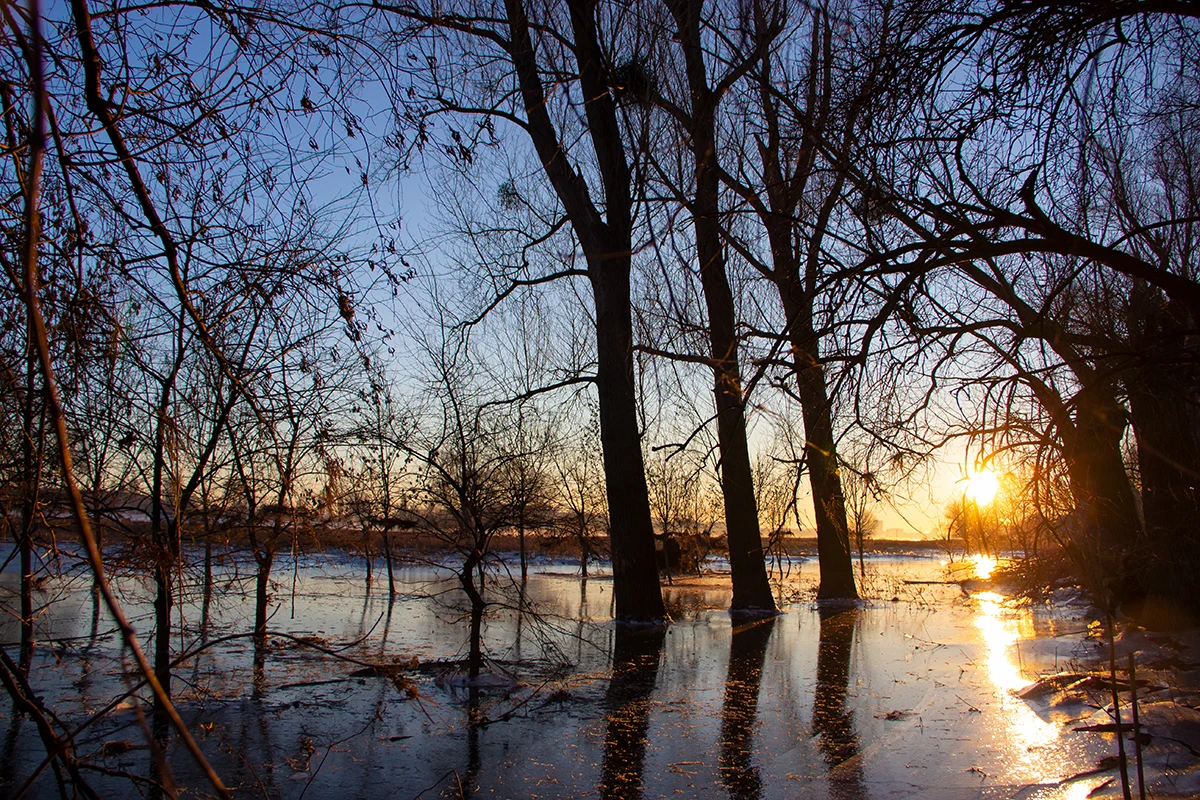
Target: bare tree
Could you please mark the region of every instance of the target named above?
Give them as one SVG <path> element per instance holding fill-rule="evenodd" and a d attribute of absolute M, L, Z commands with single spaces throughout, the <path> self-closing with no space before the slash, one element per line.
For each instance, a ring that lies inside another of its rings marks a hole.
<path fill-rule="evenodd" d="M 508 493 L 513 517 L 512 522 L 518 537 L 521 584 L 525 584 L 528 578 L 527 533 L 543 528 L 552 522 L 553 515 L 550 465 L 556 444 L 553 440 L 553 429 L 532 409 L 521 403 L 517 407 L 506 447 L 510 453 L 510 459 L 500 481 Z"/>
<path fill-rule="evenodd" d="M 43 39 L 41 9 L 37 2 L 28 11 L 28 31 L 22 30 L 12 9 L 5 9 L 4 21 L 12 37 L 23 44 L 28 92 L 31 99 L 30 123 L 24 145 L 28 155 L 28 165 L 20 182 L 23 210 L 18 247 L 19 259 L 3 258 L 6 271 L 26 310 L 31 341 L 45 390 L 50 421 L 56 435 L 62 479 L 73 515 L 101 594 L 121 633 L 123 641 L 152 689 L 156 704 L 174 727 L 218 794 L 227 797 L 228 793 L 171 704 L 168 690 L 159 682 L 105 576 L 104 565 L 78 483 L 75 477 L 67 417 L 58 384 L 41 299 L 43 291 L 39 261 L 44 235 L 50 228 L 42 225 L 43 160 L 46 153 L 51 109 L 46 71 L 46 44 Z M 73 758 L 53 733 L 43 726 L 42 733 L 51 761 L 61 757 L 75 780 L 75 790 L 89 796 L 96 795 L 79 777 Z M 23 690 L 6 679 L 5 686 L 16 699 Z M 168 787 L 173 784 L 168 770 L 161 774 Z M 6 678 L 16 675 L 5 658 Z"/>
<path fill-rule="evenodd" d="M 820 598 L 856 598 L 844 498 L 839 472 L 834 421 L 834 399 L 827 370 L 833 283 L 827 275 L 833 249 L 846 234 L 837 230 L 839 215 L 844 216 L 849 188 L 844 163 L 852 156 L 879 90 L 876 78 L 885 65 L 875 54 L 895 34 L 885 16 L 881 23 L 871 19 L 867 8 L 838 9 L 824 3 L 804 9 L 757 3 L 746 18 L 746 35 L 772 46 L 749 70 L 741 101 L 742 115 L 733 135 L 754 143 L 722 178 L 758 220 L 769 257 L 758 257 L 752 244 L 738 250 L 776 288 L 784 317 L 783 340 L 788 348 L 805 429 L 805 467 L 812 491 L 821 571 Z M 861 29 L 845 22 L 850 17 L 863 19 L 859 40 L 845 38 L 844 31 Z"/>
<path fill-rule="evenodd" d="M 522 498 L 513 493 L 512 472 L 516 464 L 532 459 L 534 452 L 517 449 L 530 443 L 528 438 L 509 435 L 506 404 L 491 403 L 469 358 L 466 339 L 444 326 L 428 335 L 424 343 L 430 378 L 405 441 L 397 442 L 412 459 L 412 483 L 407 509 L 422 531 L 433 536 L 454 557 L 454 574 L 468 602 L 469 631 L 467 664 L 470 678 L 479 676 L 483 663 L 483 621 L 489 605 L 488 570 L 501 565 L 490 547 L 497 533 L 512 528 L 528 507 L 520 509 Z"/>
<path fill-rule="evenodd" d="M 557 527 L 566 530 L 575 541 L 579 551 L 581 577 L 587 580 L 589 561 L 600 555 L 598 541 L 608 528 L 602 466 L 595 457 L 597 432 L 590 425 L 575 443 L 559 449 L 554 460 L 558 491 L 557 501 L 563 510 L 563 518 Z"/>
<path fill-rule="evenodd" d="M 858 553 L 860 579 L 865 579 L 864 543 L 878 531 L 881 523 L 873 510 L 880 498 L 881 488 L 875 474 L 868 468 L 858 471 L 845 464 L 841 472 L 842 482 L 845 490 L 848 525 Z"/>
<path fill-rule="evenodd" d="M 1008 430 L 1025 431 L 1023 401 L 1006 399 L 1028 393 L 1042 408 L 1046 424 L 1030 447 L 1054 450 L 1038 480 L 1048 493 L 1063 464 L 1075 511 L 1089 521 L 1069 527 L 1087 559 L 1100 559 L 1101 591 L 1121 602 L 1134 602 L 1147 593 L 1175 607 L 1190 605 L 1175 566 L 1195 559 L 1164 543 L 1194 540 L 1181 521 L 1195 518 L 1195 495 L 1183 485 L 1197 474 L 1196 406 L 1183 396 L 1194 392 L 1196 354 L 1187 337 L 1200 310 L 1200 288 L 1193 268 L 1195 191 L 1187 178 L 1197 152 L 1191 134 L 1197 91 L 1195 70 L 1183 69 L 1178 80 L 1166 78 L 1160 66 L 1196 49 L 1194 12 L 1183 6 L 1045 4 L 1001 3 L 981 20 L 964 21 L 956 36 L 945 37 L 940 83 L 908 124 L 930 133 L 900 147 L 904 157 L 871 176 L 892 175 L 873 191 L 883 209 L 916 233 L 916 241 L 902 247 L 909 276 L 952 266 L 1004 307 L 965 308 L 946 330 L 965 331 L 964 325 L 992 325 L 985 338 L 1021 392 L 1001 390 L 999 371 L 988 381 L 997 421 L 979 427 L 1005 439 Z M 1131 485 L 1122 442 L 1131 429 L 1147 467 L 1140 486 Z M 948 85 L 965 67 L 979 78 L 966 98 Z M 912 191 L 914 175 L 926 190 Z"/>
<path fill-rule="evenodd" d="M 782 578 L 790 569 L 790 558 L 787 550 L 786 539 L 790 533 L 799 533 L 800 524 L 797 515 L 797 496 L 801 475 L 797 465 L 791 459 L 781 458 L 771 451 L 759 452 L 755 465 L 755 481 L 759 509 L 768 531 L 768 553 L 773 563 L 775 572 Z M 796 525 L 796 529 L 788 528 L 789 516 Z"/>
<path fill-rule="evenodd" d="M 766 54 L 778 30 L 765 30 L 744 52 L 708 56 L 704 42 L 708 29 L 718 30 L 728 25 L 718 9 L 706 14 L 704 0 L 669 0 L 665 3 L 671 17 L 670 41 L 678 42 L 682 57 L 682 90 L 678 99 L 668 99 L 662 91 L 655 92 L 654 100 L 681 128 L 693 161 L 690 187 L 681 191 L 681 200 L 691 214 L 698 270 L 705 300 L 720 454 L 720 472 L 733 585 L 732 611 L 775 611 L 775 606 L 766 572 L 747 438 L 735 305 L 728 277 L 720 217 L 721 171 L 717 116 L 724 95 Z M 709 69 L 721 56 L 730 64 L 709 82 Z M 640 66 L 635 57 L 624 65 L 631 83 L 638 81 L 632 71 Z M 641 83 L 649 83 L 649 77 L 642 74 Z M 768 23 L 778 25 L 781 17 Z"/>
<path fill-rule="evenodd" d="M 370 375 L 370 394 L 362 410 L 362 422 L 344 434 L 345 441 L 337 449 L 348 449 L 355 465 L 345 468 L 351 486 L 343 501 L 346 507 L 357 516 L 364 533 L 364 549 L 369 552 L 373 538 L 378 534 L 382 543 L 388 579 L 389 598 L 396 595 L 395 560 L 392 537 L 393 531 L 410 529 L 415 523 L 401 512 L 408 492 L 409 475 L 407 469 L 413 459 L 401 444 L 411 436 L 412 417 L 403 413 L 394 386 L 380 370 L 371 370 Z M 368 560 L 368 581 L 371 574 Z"/>
<path fill-rule="evenodd" d="M 499 18 L 494 9 L 466 2 L 452 11 L 440 5 L 398 4 L 384 6 L 409 26 L 403 32 L 409 47 L 424 54 L 428 71 L 413 76 L 428 111 L 421 113 L 408 98 L 403 102 L 419 143 L 429 141 L 432 116 L 467 113 L 476 118 L 481 139 L 499 122 L 510 123 L 528 139 L 574 233 L 585 263 L 548 274 L 533 274 L 524 264 L 495 302 L 499 302 L 516 288 L 573 276 L 587 277 L 595 312 L 597 369 L 595 374 L 608 497 L 617 618 L 623 620 L 661 620 L 665 615 L 653 559 L 654 541 L 645 481 L 634 378 L 631 291 L 634 210 L 633 161 L 610 88 L 614 48 L 629 47 L 639 31 L 617 25 L 592 3 L 572 0 L 561 7 L 532 9 L 520 0 L 507 0 Z M 461 159 L 473 159 L 473 142 L 451 125 L 447 147 Z M 489 56 L 461 58 L 463 52 Z"/>

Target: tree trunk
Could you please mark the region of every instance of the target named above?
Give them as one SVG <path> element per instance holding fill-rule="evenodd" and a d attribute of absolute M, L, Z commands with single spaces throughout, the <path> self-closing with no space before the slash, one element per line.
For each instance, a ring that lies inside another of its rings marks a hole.
<path fill-rule="evenodd" d="M 582 580 L 586 581 L 588 574 L 588 564 L 590 556 L 590 550 L 587 525 L 585 520 L 581 514 L 579 521 L 579 528 L 580 564 Z"/>
<path fill-rule="evenodd" d="M 155 570 L 155 584 L 156 588 L 155 607 L 156 628 L 155 633 L 155 674 L 168 696 L 170 696 L 171 672 L 170 644 L 171 640 L 171 623 L 170 616 L 173 605 L 170 566 L 161 562 L 164 556 L 160 555 Z M 160 739 L 166 736 L 169 729 L 169 719 L 164 706 L 156 699 L 154 710 L 154 732 Z"/>
<path fill-rule="evenodd" d="M 1195 571 L 1200 562 L 1200 498 L 1196 492 L 1200 479 L 1196 453 L 1196 395 L 1184 398 L 1170 379 L 1148 384 L 1142 374 L 1136 382 L 1139 388 L 1130 391 L 1130 404 L 1134 419 L 1142 486 L 1142 502 L 1148 546 L 1145 583 L 1154 593 L 1182 610 L 1200 616 L 1200 599 L 1195 590 Z"/>
<path fill-rule="evenodd" d="M 484 598 L 481 592 L 481 587 L 475 586 L 475 577 L 478 560 L 472 556 L 467 558 L 459 575 L 460 583 L 470 602 L 470 620 L 468 666 L 469 677 L 473 679 L 479 676 L 482 664 L 482 623 L 485 606 Z"/>
<path fill-rule="evenodd" d="M 1200 599 L 1195 591 L 1195 571 L 1200 562 L 1200 417 L 1200 372 L 1194 347 L 1188 352 L 1186 333 L 1189 327 L 1182 310 L 1165 303 L 1159 294 L 1146 291 L 1137 306 L 1140 313 L 1130 328 L 1136 331 L 1133 348 L 1147 362 L 1135 367 L 1126 381 L 1131 419 L 1136 438 L 1146 539 L 1143 585 L 1151 590 L 1151 602 L 1164 607 L 1153 610 L 1177 617 L 1187 615 L 1200 618 Z M 1163 619 L 1162 623 L 1184 623 L 1185 619 Z"/>
<path fill-rule="evenodd" d="M 203 592 L 206 597 L 212 594 L 214 576 L 213 575 L 212 544 L 210 539 L 206 539 L 203 564 Z"/>
<path fill-rule="evenodd" d="M 820 580 L 817 599 L 856 599 L 858 595 L 854 580 L 842 490 L 831 428 L 831 417 L 826 396 L 823 375 L 800 375 L 799 381 L 804 387 L 801 392 L 802 401 L 806 435 L 806 461 L 812 490 L 817 531 Z"/>
<path fill-rule="evenodd" d="M 665 614 L 655 566 L 653 533 L 638 424 L 633 371 L 630 272 L 632 249 L 632 184 L 615 103 L 608 89 L 608 77 L 594 15 L 596 7 L 585 0 L 568 0 L 580 88 L 588 100 L 584 106 L 596 169 L 603 185 L 604 213 L 592 201 L 586 179 L 576 170 L 547 110 L 547 98 L 523 0 L 504 0 L 511 41 L 506 50 L 513 64 L 527 117 L 525 128 L 550 182 L 565 209 L 587 262 L 596 314 L 597 352 L 597 392 L 610 517 L 616 619 L 624 621 L 662 620 Z"/>
<path fill-rule="evenodd" d="M 806 243 L 799 241 L 795 227 L 802 194 L 812 174 L 811 142 L 804 149 L 810 155 L 798 158 L 785 178 L 782 139 L 778 109 L 774 104 L 768 71 L 762 73 L 763 110 L 768 126 L 767 146 L 760 146 L 770 214 L 759 214 L 770 244 L 774 280 L 787 321 L 787 333 L 797 371 L 797 381 L 805 432 L 805 462 L 809 475 L 817 530 L 820 583 L 817 599 L 857 599 L 848 525 L 833 432 L 832 410 L 824 369 L 820 362 L 820 339 L 814 327 L 814 307 L 820 273 L 819 247 L 839 192 L 830 191 L 813 226 L 813 239 Z M 817 70 L 810 79 L 819 80 Z M 809 92 L 819 91 L 814 83 Z M 830 36 L 826 29 L 826 48 Z"/>
<path fill-rule="evenodd" d="M 171 613 L 173 606 L 173 572 L 178 559 L 177 529 L 175 520 L 166 518 L 163 490 L 166 454 L 165 441 L 166 411 L 171 390 L 170 384 L 165 381 L 156 426 L 151 507 L 151 535 L 156 559 L 155 568 L 155 673 L 167 699 L 171 698 Z M 170 722 L 165 703 L 156 695 L 153 710 L 153 726 L 156 735 L 164 739 L 169 732 Z"/>
<path fill-rule="evenodd" d="M 483 606 L 472 603 L 470 615 L 469 675 L 472 679 L 479 676 L 482 665 L 482 648 L 481 644 L 482 632 Z"/>
<path fill-rule="evenodd" d="M 23 523 L 19 541 L 20 597 L 20 635 L 19 666 L 22 676 L 28 676 L 32 660 L 34 644 L 33 604 L 32 599 L 33 590 L 32 539 L 30 525 Z"/>
<path fill-rule="evenodd" d="M 809 474 L 817 533 L 820 577 L 817 599 L 857 599 L 847 519 L 832 424 L 832 405 L 828 396 L 824 370 L 820 363 L 819 341 L 811 327 L 811 308 L 792 301 L 783 291 L 785 299 L 784 308 L 792 322 L 790 329 L 793 356 L 797 364 L 797 381 L 805 432 L 805 463 Z"/>
<path fill-rule="evenodd" d="M 206 575 L 203 588 L 202 599 L 200 625 L 200 638 L 201 642 L 207 642 L 210 620 L 210 613 L 213 590 L 211 575 L 211 562 L 206 558 Z"/>
<path fill-rule="evenodd" d="M 394 598 L 396 592 L 394 570 L 394 563 L 390 537 L 390 529 L 386 527 L 386 522 L 382 536 L 388 580 L 389 592 L 389 596 Z"/>
<path fill-rule="evenodd" d="M 203 494 L 201 506 L 204 541 L 202 598 L 200 630 L 200 637 L 202 642 L 207 641 L 208 636 L 210 608 L 214 585 L 212 543 L 213 533 L 208 496 Z"/>
<path fill-rule="evenodd" d="M 269 603 L 269 581 L 273 563 L 274 554 L 273 549 L 268 549 L 255 554 L 257 566 L 256 575 L 255 618 L 255 638 L 260 644 L 266 640 Z"/>
<path fill-rule="evenodd" d="M 371 532 L 369 526 L 365 524 L 362 526 L 363 548 L 366 564 L 366 587 L 369 594 L 373 579 L 373 564 L 371 542 Z"/>
<path fill-rule="evenodd" d="M 632 328 L 630 298 L 629 260 L 626 254 L 622 264 L 610 263 L 591 270 L 596 309 L 598 367 L 596 380 L 599 403 L 599 416 L 610 524 L 610 546 L 614 577 L 615 615 L 619 621 L 647 621 L 664 619 L 665 613 L 657 574 L 653 531 L 637 415 L 632 356 Z"/>
<path fill-rule="evenodd" d="M 528 575 L 525 532 L 524 511 L 520 510 L 517 528 L 518 530 L 521 583 L 526 584 Z"/>
<path fill-rule="evenodd" d="M 174 503 L 169 516 L 164 500 L 167 466 L 167 431 L 171 422 L 169 414 L 177 376 L 183 362 L 184 347 L 179 345 L 171 369 L 162 379 L 157 407 L 156 406 L 150 503 L 150 534 L 156 558 L 155 573 L 156 594 L 155 605 L 156 628 L 155 643 L 155 675 L 163 689 L 163 698 L 156 695 L 153 710 L 153 724 L 156 735 L 165 738 L 170 730 L 170 719 L 166 706 L 171 696 L 171 612 L 173 605 L 173 579 L 180 552 L 178 520 L 175 515 L 178 511 Z"/>
<path fill-rule="evenodd" d="M 675 17 L 684 55 L 692 105 L 690 123 L 691 145 L 694 161 L 695 193 L 692 212 L 702 288 L 707 311 L 720 458 L 720 472 L 733 587 L 732 610 L 776 611 L 766 569 L 747 442 L 734 303 L 728 280 L 719 220 L 720 183 L 716 151 L 715 108 L 716 100 L 708 84 L 700 31 L 701 2 L 677 0 L 669 4 Z"/>
<path fill-rule="evenodd" d="M 34 645 L 33 585 L 33 534 L 37 517 L 37 508 L 40 490 L 41 465 L 40 450 L 42 437 L 35 436 L 34 428 L 37 369 L 32 342 L 32 325 L 26 367 L 25 401 L 23 411 L 22 462 L 25 483 L 22 501 L 21 529 L 19 533 L 20 605 L 20 634 L 19 667 L 22 676 L 27 676 L 31 665 Z M 34 441 L 38 442 L 38 450 L 35 451 Z"/>
<path fill-rule="evenodd" d="M 1096 590 L 1110 592 L 1112 601 L 1118 605 L 1140 598 L 1143 592 L 1140 586 L 1137 550 L 1141 528 L 1133 493 L 1120 449 L 1125 427 L 1124 412 L 1106 386 L 1084 386 L 1075 397 L 1076 415 L 1073 427 L 1063 427 L 1064 456 L 1076 505 L 1084 514 L 1084 524 L 1096 552 L 1082 556 L 1089 562 L 1082 565 L 1092 572 Z"/>

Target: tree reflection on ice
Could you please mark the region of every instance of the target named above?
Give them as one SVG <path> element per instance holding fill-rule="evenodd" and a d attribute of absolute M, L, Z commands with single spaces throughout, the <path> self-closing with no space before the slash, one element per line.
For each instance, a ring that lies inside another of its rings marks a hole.
<path fill-rule="evenodd" d="M 830 796 L 840 800 L 854 800 L 865 797 L 861 762 L 857 759 L 860 747 L 852 710 L 846 708 L 851 658 L 855 633 L 860 613 L 856 606 L 822 604 L 818 609 L 820 623 L 817 662 L 817 673 L 813 704 L 812 733 L 819 738 L 819 746 L 830 769 L 829 784 Z"/>
<path fill-rule="evenodd" d="M 482 720 L 481 707 L 481 697 L 478 687 L 470 686 L 467 707 L 467 745 L 468 763 L 459 787 L 461 799 L 466 800 L 474 795 L 482 765 L 480 746 L 480 728 Z"/>
<path fill-rule="evenodd" d="M 752 745 L 762 674 L 768 642 L 775 628 L 776 617 L 771 617 L 733 628 L 730 644 L 730 653 L 721 723 L 719 760 L 721 781 L 732 800 L 759 800 L 762 789 L 762 779 L 753 761 Z"/>
<path fill-rule="evenodd" d="M 612 677 L 605 697 L 606 721 L 600 789 L 600 797 L 624 800 L 640 797 L 643 789 L 642 774 L 646 751 L 650 698 L 655 687 L 666 631 L 663 627 L 643 629 L 618 626 L 615 633 Z"/>
<path fill-rule="evenodd" d="M 1048 637 L 1040 608 L 1009 608 L 1000 597 L 979 593 L 967 604 L 953 585 L 931 606 L 931 583 L 910 601 L 857 607 L 794 604 L 786 616 L 731 630 L 726 612 L 699 611 L 664 630 L 615 629 L 607 616 L 612 584 L 605 576 L 582 582 L 569 564 L 556 574 L 531 573 L 525 595 L 537 614 L 498 604 L 485 636 L 521 684 L 475 687 L 437 677 L 462 659 L 467 627 L 462 616 L 457 581 L 426 570 L 399 570 L 397 597 L 373 590 L 364 616 L 359 567 L 338 562 L 297 566 L 296 613 L 275 614 L 268 639 L 254 640 L 255 573 L 217 572 L 206 621 L 200 582 L 182 600 L 189 638 L 204 624 L 208 643 L 178 668 L 184 714 L 225 779 L 249 794 L 291 798 L 466 797 L 695 797 L 734 800 L 803 797 L 828 800 L 898 797 L 978 797 L 986 774 L 985 796 L 1008 797 L 1033 784 L 1040 798 L 1072 798 L 1107 778 L 1056 785 L 1063 778 L 1092 768 L 1110 749 L 1100 738 L 1062 735 L 1072 710 L 1023 701 L 1009 693 L 1080 644 L 1080 636 Z M 63 643 L 35 651 L 35 675 L 45 703 L 75 727 L 126 691 L 119 638 L 97 621 L 88 583 L 62 581 L 57 602 L 39 620 L 39 641 Z M 143 784 L 151 757 L 142 744 L 134 698 L 89 725 L 81 753 L 109 772 L 94 775 L 101 797 L 129 795 L 129 771 Z M 33 724 L 0 704 L 0 797 L 13 792 L 46 758 Z M 681 604 L 690 610 L 728 606 L 728 588 L 714 580 L 674 586 L 701 598 Z M 936 560 L 878 560 L 876 568 L 931 581 L 943 574 Z M 153 584 L 123 577 L 123 590 L 141 600 L 142 619 L 152 611 Z M 203 780 L 175 749 L 171 763 L 186 792 Z M 27 796 L 37 800 L 60 796 L 49 767 Z M 399 665 L 406 683 L 396 684 L 385 671 L 355 676 L 362 664 Z M 1090 618 L 1075 614 L 1053 618 L 1062 630 L 1079 630 Z M 16 655 L 19 619 L 0 623 Z"/>

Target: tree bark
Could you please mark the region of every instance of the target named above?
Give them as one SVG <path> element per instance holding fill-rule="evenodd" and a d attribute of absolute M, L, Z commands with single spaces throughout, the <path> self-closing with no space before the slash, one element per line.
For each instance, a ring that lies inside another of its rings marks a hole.
<path fill-rule="evenodd" d="M 260 554 L 256 554 L 256 564 L 255 625 L 254 629 L 255 637 L 260 643 L 266 638 L 269 603 L 269 582 L 273 561 L 273 553 L 269 550 Z"/>
<path fill-rule="evenodd" d="M 1141 496 L 1147 546 L 1142 583 L 1151 590 L 1154 602 L 1166 606 L 1155 611 L 1200 617 L 1200 600 L 1195 591 L 1195 565 L 1200 563 L 1200 423 L 1200 376 L 1195 349 L 1187 346 L 1188 321 L 1178 305 L 1164 302 L 1156 291 L 1135 292 L 1135 317 L 1129 327 L 1134 333 L 1131 351 L 1138 352 L 1144 361 L 1133 368 L 1125 381 L 1132 424 L 1136 439 L 1141 486 Z M 1163 622 L 1184 622 L 1178 619 Z"/>
<path fill-rule="evenodd" d="M 475 571 L 480 561 L 473 555 L 467 558 L 459 575 L 460 583 L 470 603 L 470 615 L 468 669 L 469 678 L 475 679 L 480 673 L 482 662 L 482 623 L 485 603 L 479 587 L 475 583 Z"/>
<path fill-rule="evenodd" d="M 790 323 L 788 332 L 797 370 L 797 383 L 805 432 L 805 465 L 809 474 L 817 533 L 820 576 L 818 599 L 854 599 L 858 597 L 853 574 L 853 560 L 845 504 L 833 431 L 832 407 L 820 358 L 819 339 L 813 328 L 811 298 L 807 292 L 799 292 L 799 297 L 781 287 L 780 294 Z"/>
<path fill-rule="evenodd" d="M 164 702 L 171 698 L 171 611 L 173 607 L 173 574 L 179 558 L 179 547 L 177 521 L 174 517 L 175 509 L 168 515 L 164 501 L 164 477 L 166 472 L 168 415 L 178 373 L 183 362 L 183 346 L 179 344 L 171 369 L 162 379 L 159 401 L 156 409 L 151 492 L 150 533 L 155 559 L 155 674 L 163 689 L 164 698 L 156 697 L 152 713 L 155 735 L 164 739 L 169 731 L 170 722 Z M 178 336 L 182 337 L 182 320 Z"/>
<path fill-rule="evenodd" d="M 390 527 L 385 519 L 382 537 L 388 579 L 389 597 L 394 598 L 396 591 L 394 569 L 394 562 L 391 544 L 390 533 Z"/>
<path fill-rule="evenodd" d="M 518 510 L 518 518 L 517 525 L 519 549 L 521 584 L 527 583 L 528 573 L 525 530 L 526 526 L 525 521 L 525 507 L 523 503 Z"/>
<path fill-rule="evenodd" d="M 1065 453 L 1072 482 L 1072 490 L 1079 505 L 1089 504 L 1099 533 L 1101 547 L 1107 551 L 1119 552 L 1131 550 L 1136 544 L 1140 527 L 1133 495 L 1120 446 L 1126 425 L 1124 411 L 1106 387 L 1093 385 L 1082 388 L 1075 398 L 1076 412 L 1075 429 L 1068 442 Z"/>
<path fill-rule="evenodd" d="M 632 212 L 631 179 L 615 105 L 609 92 L 594 16 L 594 5 L 586 0 L 568 0 L 581 91 L 587 99 L 584 109 L 606 206 L 603 216 L 590 196 L 587 182 L 572 165 L 547 110 L 545 89 L 542 82 L 523 0 L 505 0 L 510 39 L 507 49 L 514 66 L 527 118 L 526 128 L 544 169 L 571 222 L 586 259 L 596 313 L 597 355 L 596 382 L 609 509 L 616 619 L 623 621 L 656 621 L 666 617 L 655 567 L 653 531 L 638 424 L 633 370 L 630 277 L 632 246 Z"/>
<path fill-rule="evenodd" d="M 803 410 L 802 414 L 805 425 L 805 462 L 809 473 L 817 532 L 820 581 L 817 599 L 856 599 L 858 595 L 855 585 L 843 494 L 832 428 L 832 416 L 823 371 L 819 365 L 813 365 L 801 370 L 797 377 Z"/>
<path fill-rule="evenodd" d="M 1063 456 L 1079 523 L 1068 535 L 1073 548 L 1072 557 L 1085 572 L 1097 593 L 1099 602 L 1120 606 L 1142 597 L 1138 548 L 1142 528 L 1121 450 L 1125 426 L 1124 411 L 1113 396 L 1111 388 L 1097 381 L 1094 375 L 1085 372 L 1092 382 L 1085 384 L 1072 401 L 1075 408 L 1074 420 L 1069 416 L 1067 408 L 1057 396 L 1047 396 L 1048 389 L 1035 386 L 1040 402 L 1049 410 L 1063 444 Z"/>
<path fill-rule="evenodd" d="M 635 387 L 632 364 L 632 327 L 628 259 L 625 255 L 623 270 L 612 264 L 594 271 L 593 284 L 596 306 L 598 366 L 596 382 L 599 401 L 599 416 L 610 524 L 610 549 L 614 575 L 615 617 L 622 621 L 643 621 L 662 620 L 666 614 L 657 575 L 653 531 L 640 434 L 637 423 Z"/>
<path fill-rule="evenodd" d="M 735 311 L 721 238 L 718 201 L 720 192 L 716 136 L 716 106 L 718 99 L 708 84 L 700 31 L 701 0 L 675 0 L 670 3 L 684 55 L 691 100 L 690 132 L 694 167 L 695 193 L 691 208 L 702 288 L 708 316 L 708 329 L 714 381 L 714 395 L 721 462 L 720 472 L 733 587 L 732 610 L 776 611 L 766 569 L 746 435 L 745 410 L 738 352 Z"/>
<path fill-rule="evenodd" d="M 363 550 L 366 566 L 366 587 L 369 594 L 373 579 L 373 565 L 372 542 L 371 543 L 372 534 L 369 524 L 365 523 L 362 526 Z"/>

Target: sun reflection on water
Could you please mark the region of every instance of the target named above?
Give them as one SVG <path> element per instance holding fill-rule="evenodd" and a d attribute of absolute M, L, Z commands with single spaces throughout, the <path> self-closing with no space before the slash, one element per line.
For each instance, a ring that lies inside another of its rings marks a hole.
<path fill-rule="evenodd" d="M 983 579 L 989 578 L 997 565 L 996 559 L 990 556 L 979 554 L 968 556 L 968 560 L 973 563 L 976 577 Z"/>
<path fill-rule="evenodd" d="M 1064 793 L 1060 796 L 1061 800 L 1084 800 L 1092 796 L 1092 792 L 1099 786 L 1104 783 L 1103 777 L 1096 777 L 1089 780 L 1085 779 L 1072 782 L 1065 787 Z"/>
<path fill-rule="evenodd" d="M 1031 633 L 1031 621 L 1015 618 L 1002 606 L 1003 596 L 993 592 L 980 592 L 972 596 L 978 601 L 979 611 L 976 624 L 982 635 L 986 649 L 988 677 L 1001 696 L 1005 714 L 1006 731 L 996 731 L 996 735 L 1006 735 L 1025 764 L 1040 774 L 1039 763 L 1040 759 L 1033 750 L 1054 743 L 1058 736 L 1058 726 L 1041 718 L 1034 710 L 1010 695 L 1033 684 L 1013 659 L 1016 644 Z"/>

